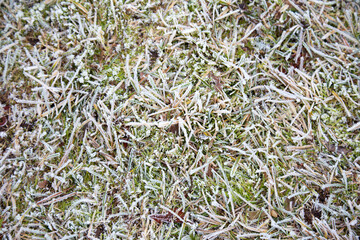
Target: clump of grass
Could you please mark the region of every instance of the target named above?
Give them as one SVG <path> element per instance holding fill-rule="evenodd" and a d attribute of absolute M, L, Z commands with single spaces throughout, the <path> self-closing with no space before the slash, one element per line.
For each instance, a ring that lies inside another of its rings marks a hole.
<path fill-rule="evenodd" d="M 0 152 L 0 236 L 4 239 L 104 239 L 122 238 L 135 239 L 197 239 L 318 238 L 355 239 L 360 233 L 358 226 L 359 218 L 360 100 L 359 61 L 359 6 L 358 2 L 294 1 L 126 1 L 101 0 L 93 2 L 74 0 L 66 1 L 23 2 L 0 1 Z"/>

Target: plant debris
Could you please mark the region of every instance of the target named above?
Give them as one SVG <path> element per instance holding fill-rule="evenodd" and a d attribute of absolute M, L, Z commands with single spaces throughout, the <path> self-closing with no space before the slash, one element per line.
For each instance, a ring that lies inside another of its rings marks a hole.
<path fill-rule="evenodd" d="M 150 215 L 150 218 L 160 224 L 161 223 L 169 223 L 173 221 L 176 223 L 181 223 L 184 221 L 183 217 L 184 219 L 185 213 L 181 211 L 183 210 L 178 209 L 174 209 L 173 212 L 175 212 L 178 216 L 178 217 L 174 215 L 174 214 L 170 212 L 166 214 L 156 214 Z M 180 220 L 179 218 L 180 216 Z"/>
<path fill-rule="evenodd" d="M 103 224 L 99 225 L 96 229 L 95 236 L 96 238 L 100 238 L 103 233 L 105 232 L 105 228 Z"/>
<path fill-rule="evenodd" d="M 49 182 L 45 180 L 42 180 L 44 181 L 40 181 L 38 184 L 38 187 L 42 189 L 47 188 L 49 186 Z"/>
<path fill-rule="evenodd" d="M 179 133 L 179 124 L 175 123 L 177 124 L 172 124 L 169 128 L 169 132 L 174 133 L 172 134 L 178 135 Z"/>
<path fill-rule="evenodd" d="M 305 220 L 307 223 L 312 224 L 314 218 L 316 218 L 320 219 L 322 215 L 321 211 L 317 209 L 314 207 L 306 207 L 304 210 Z"/>

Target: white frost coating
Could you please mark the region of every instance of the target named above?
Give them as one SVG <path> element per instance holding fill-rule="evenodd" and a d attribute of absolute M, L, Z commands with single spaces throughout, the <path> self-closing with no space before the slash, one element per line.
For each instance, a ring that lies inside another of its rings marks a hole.
<path fill-rule="evenodd" d="M 105 0 L 89 2 L 84 0 L 56 1 L 47 0 L 41 3 L 17 1 L 15 5 L 3 6 L 5 15 L 1 15 L 0 58 L 0 79 L 5 81 L 0 91 L 0 175 L 3 184 L 0 188 L 2 228 L 0 232 L 5 238 L 62 239 L 80 238 L 127 239 L 175 239 L 201 236 L 205 239 L 246 238 L 327 237 L 333 239 L 353 239 L 360 207 L 349 196 L 355 195 L 356 172 L 359 167 L 358 118 L 360 75 L 358 64 L 360 58 L 356 36 L 360 20 L 353 1 L 347 1 L 345 9 L 339 1 L 288 1 L 284 4 L 278 0 L 255 1 L 127 1 Z M 307 224 L 306 213 L 320 205 L 323 217 Z M 10 91 L 9 98 L 3 92 Z"/>
<path fill-rule="evenodd" d="M 359 122 L 355 124 L 351 127 L 347 129 L 348 132 L 358 130 L 356 129 L 360 129 L 360 122 Z"/>

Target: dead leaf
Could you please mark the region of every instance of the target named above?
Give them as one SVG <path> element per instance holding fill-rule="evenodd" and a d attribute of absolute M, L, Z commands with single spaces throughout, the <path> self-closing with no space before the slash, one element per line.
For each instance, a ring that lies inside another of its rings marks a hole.
<path fill-rule="evenodd" d="M 278 213 L 273 209 L 271 209 L 270 212 L 271 216 L 275 218 L 279 217 L 278 216 Z"/>
<path fill-rule="evenodd" d="M 38 187 L 42 189 L 46 188 L 48 186 L 49 182 L 45 180 L 42 181 L 38 183 Z"/>
<path fill-rule="evenodd" d="M 166 214 L 156 214 L 150 215 L 150 218 L 160 224 L 163 223 L 169 223 L 172 221 L 176 222 L 174 223 L 179 223 L 184 222 L 179 219 L 179 218 L 175 216 L 170 212 Z M 176 213 L 183 221 L 185 214 L 181 209 L 176 208 L 172 211 Z"/>
<path fill-rule="evenodd" d="M 336 146 L 335 144 L 328 143 L 326 144 L 326 148 L 327 148 L 329 152 L 333 152 L 345 155 L 352 151 L 353 150 L 348 147 L 344 146 Z"/>
<path fill-rule="evenodd" d="M 169 214 L 156 214 L 150 215 L 150 218 L 160 224 L 163 223 L 170 223 L 172 219 L 172 217 L 173 217 L 171 213 L 167 213 Z"/>
<path fill-rule="evenodd" d="M 176 124 L 172 124 L 169 129 L 169 132 L 171 132 L 175 134 L 176 135 L 180 134 L 179 133 L 179 125 L 177 122 Z"/>
<path fill-rule="evenodd" d="M 3 116 L 5 117 L 0 118 L 0 127 L 2 127 L 6 125 L 7 121 L 7 117 Z"/>
<path fill-rule="evenodd" d="M 251 220 L 261 219 L 266 217 L 266 214 L 261 210 L 257 210 L 253 211 L 247 211 L 248 219 Z"/>
<path fill-rule="evenodd" d="M 178 223 L 182 223 L 184 221 L 180 221 L 183 220 L 184 220 L 185 214 L 180 208 L 175 208 L 173 211 L 182 219 L 180 220 L 177 216 L 174 216 L 174 222 Z"/>
<path fill-rule="evenodd" d="M 219 92 L 223 91 L 222 90 L 222 88 L 223 82 L 222 84 L 221 78 L 214 75 L 213 72 L 210 72 L 209 75 L 211 78 L 215 80 L 215 89 Z"/>

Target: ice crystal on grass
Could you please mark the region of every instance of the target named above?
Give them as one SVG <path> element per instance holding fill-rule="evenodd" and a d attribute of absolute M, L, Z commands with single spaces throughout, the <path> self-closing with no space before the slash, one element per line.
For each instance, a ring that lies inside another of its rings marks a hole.
<path fill-rule="evenodd" d="M 5 239 L 111 239 L 115 238 L 138 239 L 168 239 L 303 238 L 338 238 L 355 239 L 359 234 L 359 180 L 360 126 L 359 9 L 358 2 L 294 1 L 122 1 L 104 0 L 89 2 L 81 0 L 36 2 L 32 1 L 5 1 L 0 2 L 0 174 L 0 236 Z"/>

